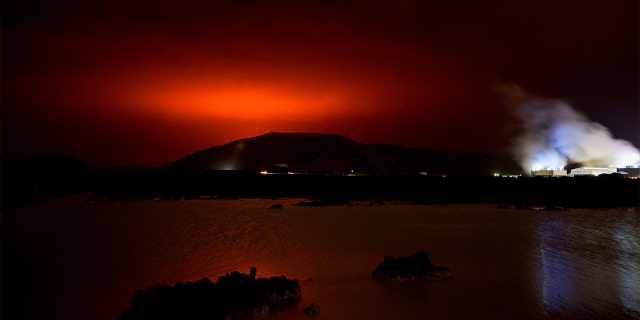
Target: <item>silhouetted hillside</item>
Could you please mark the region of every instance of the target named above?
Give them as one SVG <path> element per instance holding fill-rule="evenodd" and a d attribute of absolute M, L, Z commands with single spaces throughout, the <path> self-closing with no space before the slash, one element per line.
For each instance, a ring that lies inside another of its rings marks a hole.
<path fill-rule="evenodd" d="M 242 139 L 193 153 L 171 164 L 168 168 L 204 171 L 209 170 L 264 170 L 275 164 L 287 164 L 290 170 L 317 173 L 346 173 L 350 172 L 389 175 L 402 175 L 423 173 L 468 176 L 480 176 L 489 175 L 498 170 L 516 173 L 520 171 L 516 163 L 510 157 L 477 153 L 458 153 L 410 148 L 397 145 L 371 144 L 362 144 L 336 134 L 300 133 L 278 133 L 274 132 L 251 138 Z"/>

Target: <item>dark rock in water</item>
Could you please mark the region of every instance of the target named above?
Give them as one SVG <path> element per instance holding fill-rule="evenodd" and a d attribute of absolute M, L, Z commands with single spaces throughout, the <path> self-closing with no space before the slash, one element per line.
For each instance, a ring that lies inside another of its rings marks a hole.
<path fill-rule="evenodd" d="M 499 205 L 495 208 L 502 209 L 509 209 L 509 206 L 507 205 Z"/>
<path fill-rule="evenodd" d="M 528 205 L 518 204 L 515 207 L 515 209 L 520 210 L 532 210 Z"/>
<path fill-rule="evenodd" d="M 132 295 L 130 308 L 122 313 L 121 320 L 136 319 L 236 319 L 250 320 L 257 319 L 267 319 L 271 311 L 297 306 L 301 297 L 301 290 L 297 279 L 290 280 L 283 276 L 268 278 L 255 278 L 256 271 L 253 267 L 249 275 L 240 273 L 236 271 L 218 278 L 217 283 L 212 283 L 207 277 L 194 283 L 176 283 L 173 287 L 165 285 L 150 287 L 146 291 L 138 290 Z"/>
<path fill-rule="evenodd" d="M 315 303 L 311 303 L 308 307 L 304 309 L 305 315 L 306 313 L 309 317 L 310 316 L 316 315 L 320 313 L 320 306 Z"/>
<path fill-rule="evenodd" d="M 384 262 L 377 267 L 372 273 L 372 277 L 377 280 L 391 280 L 398 281 L 422 279 L 427 279 L 431 280 L 436 279 L 452 279 L 453 277 L 449 268 L 441 266 L 439 267 L 433 265 L 425 252 L 418 252 L 409 257 L 400 257 L 395 259 L 386 255 Z"/>
<path fill-rule="evenodd" d="M 279 204 L 275 204 L 268 208 L 271 209 L 282 209 L 284 208 L 283 205 L 278 203 Z"/>

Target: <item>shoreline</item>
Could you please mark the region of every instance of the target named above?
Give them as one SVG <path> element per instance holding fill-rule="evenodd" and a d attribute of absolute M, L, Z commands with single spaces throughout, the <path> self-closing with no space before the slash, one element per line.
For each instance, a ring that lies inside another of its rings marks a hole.
<path fill-rule="evenodd" d="M 309 198 L 329 204 L 338 204 L 350 201 L 402 201 L 427 204 L 492 202 L 513 205 L 550 205 L 562 207 L 580 207 L 597 208 L 627 206 L 640 206 L 640 179 L 625 178 L 620 175 L 603 175 L 596 177 L 521 177 L 517 178 L 484 176 L 469 177 L 457 176 L 446 177 L 413 175 L 383 176 L 307 175 L 302 174 L 280 175 L 263 175 L 256 173 L 238 171 L 185 172 L 162 169 L 153 170 L 108 168 L 91 170 L 79 176 L 40 178 L 36 180 L 3 180 L 2 210 L 35 201 L 55 198 L 78 192 L 93 192 L 96 200 L 118 200 L 127 201 L 151 199 L 224 199 L 249 198 Z"/>

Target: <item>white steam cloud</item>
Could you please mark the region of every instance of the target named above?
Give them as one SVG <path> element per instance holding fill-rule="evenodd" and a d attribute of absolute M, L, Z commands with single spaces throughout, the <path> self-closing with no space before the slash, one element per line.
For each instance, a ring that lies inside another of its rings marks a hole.
<path fill-rule="evenodd" d="M 609 130 L 600 124 L 591 121 L 584 115 L 575 110 L 567 103 L 559 100 L 545 99 L 528 99 L 518 105 L 516 113 L 523 125 L 523 133 L 516 138 L 514 151 L 517 159 L 525 171 L 545 169 L 563 169 L 569 162 L 578 163 L 584 166 L 605 167 L 613 166 L 620 167 L 638 165 L 640 161 L 640 151 L 627 141 L 613 138 Z"/>

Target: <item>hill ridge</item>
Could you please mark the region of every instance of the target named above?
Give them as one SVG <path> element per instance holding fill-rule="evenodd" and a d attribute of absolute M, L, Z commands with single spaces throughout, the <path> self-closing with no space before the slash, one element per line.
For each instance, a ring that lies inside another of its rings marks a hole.
<path fill-rule="evenodd" d="M 335 133 L 315 133 L 311 132 L 297 133 L 270 132 L 258 136 L 234 140 L 228 143 L 200 150 L 186 156 L 170 164 L 168 168 L 200 171 L 213 170 L 263 170 L 275 164 L 286 164 L 292 170 L 304 172 L 331 173 L 348 173 L 352 172 L 372 174 L 397 175 L 428 173 L 433 174 L 462 175 L 489 175 L 496 171 L 519 173 L 520 169 L 515 161 L 509 157 L 502 155 L 452 152 L 419 148 L 410 148 L 395 144 L 364 144 Z"/>

